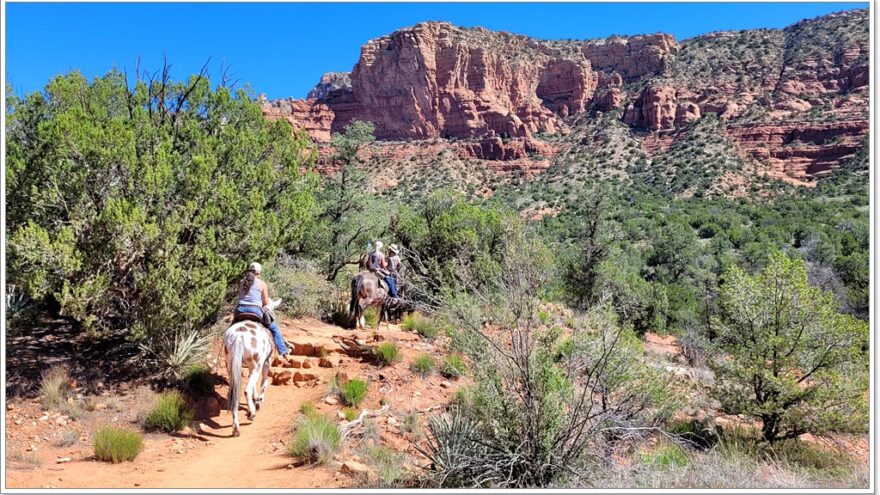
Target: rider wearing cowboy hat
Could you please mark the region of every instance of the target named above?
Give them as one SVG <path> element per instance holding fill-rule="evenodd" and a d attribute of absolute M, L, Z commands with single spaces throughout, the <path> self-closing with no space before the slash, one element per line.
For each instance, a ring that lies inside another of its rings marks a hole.
<path fill-rule="evenodd" d="M 393 279 L 386 269 L 388 265 L 384 255 L 381 250 L 384 244 L 378 240 L 374 244 L 374 251 L 370 254 L 368 264 L 368 269 L 379 277 L 384 279 L 388 285 L 389 289 L 389 295 L 394 298 L 398 298 L 396 285 Z"/>

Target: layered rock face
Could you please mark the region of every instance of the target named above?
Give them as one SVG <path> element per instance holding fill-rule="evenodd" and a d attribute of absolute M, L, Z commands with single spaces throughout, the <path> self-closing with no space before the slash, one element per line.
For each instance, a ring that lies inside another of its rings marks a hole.
<path fill-rule="evenodd" d="M 597 70 L 609 72 L 616 72 L 620 74 L 628 81 L 635 80 L 643 76 L 661 73 L 665 70 L 667 63 L 678 49 L 678 44 L 673 36 L 666 34 L 628 37 L 616 37 L 588 42 L 583 45 L 582 50 L 586 57 Z"/>
<path fill-rule="evenodd" d="M 862 147 L 864 138 L 868 128 L 868 120 L 848 120 L 835 122 L 790 123 L 774 125 L 760 124 L 732 125 L 727 128 L 727 134 L 739 144 L 742 150 L 764 163 L 770 165 L 770 175 L 783 179 L 788 178 L 803 181 L 828 175 L 836 168 L 843 159 L 853 155 Z"/>
<path fill-rule="evenodd" d="M 742 153 L 762 163 L 780 177 L 804 182 L 827 173 L 845 159 L 868 131 L 868 12 L 860 9 L 801 22 L 783 30 L 769 29 L 707 34 L 678 43 L 670 34 L 611 38 L 586 41 L 544 41 L 480 28 L 466 29 L 441 22 L 423 23 L 367 42 L 351 73 L 328 73 L 305 100 L 279 100 L 263 103 L 264 114 L 271 119 L 284 118 L 324 143 L 353 119 L 373 121 L 379 140 L 396 141 L 454 138 L 459 148 L 482 160 L 513 160 L 553 151 L 539 139 L 541 134 L 567 133 L 583 118 L 598 118 L 600 112 L 615 112 L 644 142 L 648 152 L 711 113 L 719 116 Z M 655 133 L 671 133 L 672 137 L 654 137 Z"/>
<path fill-rule="evenodd" d="M 425 23 L 369 42 L 361 49 L 361 56 L 351 75 L 351 90 L 331 92 L 326 100 L 336 112 L 335 131 L 352 119 L 369 120 L 375 124 L 377 138 L 389 140 L 418 139 L 442 137 L 471 138 L 527 138 L 537 131 L 553 133 L 563 126 L 560 116 L 582 112 L 595 89 L 595 76 L 588 61 L 580 53 L 563 56 L 536 50 L 530 38 L 481 30 L 464 30 L 445 23 Z"/>
<path fill-rule="evenodd" d="M 331 138 L 331 131 L 335 118 L 335 113 L 328 105 L 314 98 L 303 100 L 292 99 L 284 100 L 274 100 L 263 104 L 262 108 L 264 116 L 269 120 L 285 119 L 296 129 L 304 129 L 312 139 L 321 142 L 329 142 Z"/>
<path fill-rule="evenodd" d="M 306 101 L 284 100 L 267 103 L 263 110 L 269 119 L 286 118 L 295 126 L 307 129 L 315 140 L 326 141 L 331 132 L 340 132 L 353 118 L 374 122 L 377 138 L 384 140 L 402 140 L 452 137 L 476 141 L 468 146 L 476 157 L 488 159 L 515 159 L 543 149 L 531 136 L 539 132 L 552 134 L 565 129 L 564 118 L 585 112 L 601 89 L 601 105 L 609 110 L 621 105 L 621 87 L 625 81 L 662 71 L 676 41 L 669 35 L 642 36 L 577 43 L 545 42 L 503 32 L 492 32 L 481 28 L 463 29 L 447 23 L 436 22 L 420 24 L 371 41 L 362 47 L 360 58 L 350 75 L 350 83 L 337 73 L 325 75 Z M 593 63 L 603 69 L 594 71 Z"/>

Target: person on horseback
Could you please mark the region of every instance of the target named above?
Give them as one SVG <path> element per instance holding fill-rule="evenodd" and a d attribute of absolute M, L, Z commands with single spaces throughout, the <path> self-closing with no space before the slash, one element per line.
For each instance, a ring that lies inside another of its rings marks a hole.
<path fill-rule="evenodd" d="M 398 297 L 395 282 L 391 275 L 386 269 L 388 265 L 384 255 L 381 251 L 383 244 L 382 242 L 377 240 L 375 243 L 374 251 L 370 255 L 368 261 L 368 270 L 377 275 L 380 279 L 384 279 L 388 285 L 389 289 L 389 294 L 391 297 L 396 299 Z"/>
<path fill-rule="evenodd" d="M 261 264 L 257 262 L 254 262 L 249 265 L 248 271 L 239 283 L 239 302 L 234 314 L 233 321 L 237 321 L 240 314 L 245 313 L 254 314 L 263 320 L 263 307 L 270 304 L 267 284 L 260 278 L 262 269 Z M 277 352 L 282 356 L 288 354 L 288 349 L 279 328 L 277 324 L 273 321 L 268 327 L 272 334 Z"/>
<path fill-rule="evenodd" d="M 400 269 L 401 259 L 399 255 L 399 247 L 395 244 L 391 244 L 389 247 L 390 256 L 388 258 L 388 270 L 397 288 L 400 286 Z"/>

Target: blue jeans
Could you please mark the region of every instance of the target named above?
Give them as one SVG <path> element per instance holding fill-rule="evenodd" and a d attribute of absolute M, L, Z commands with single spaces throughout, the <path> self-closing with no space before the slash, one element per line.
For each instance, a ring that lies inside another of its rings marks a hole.
<path fill-rule="evenodd" d="M 390 275 L 389 275 L 385 277 L 385 279 L 388 284 L 389 288 L 389 293 L 391 297 L 396 298 L 398 297 L 396 285 L 393 279 Z"/>
<path fill-rule="evenodd" d="M 274 322 L 267 328 L 271 331 L 276 348 L 279 354 L 283 355 L 287 354 L 288 350 L 276 321 Z M 236 315 L 240 313 L 247 313 L 254 314 L 262 318 L 263 313 L 261 308 L 254 306 L 247 306 L 241 305 L 236 308 L 235 313 Z"/>

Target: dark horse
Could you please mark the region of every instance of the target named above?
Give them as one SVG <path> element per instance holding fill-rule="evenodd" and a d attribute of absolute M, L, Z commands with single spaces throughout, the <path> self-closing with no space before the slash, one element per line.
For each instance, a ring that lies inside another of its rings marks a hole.
<path fill-rule="evenodd" d="M 359 260 L 359 273 L 353 278 L 351 286 L 352 290 L 352 297 L 349 310 L 351 328 L 364 328 L 363 312 L 368 307 L 373 306 L 378 308 L 380 316 L 379 323 L 383 321 L 389 322 L 392 318 L 399 320 L 406 309 L 405 296 L 408 285 L 402 275 L 402 266 L 395 279 L 398 295 L 397 299 L 389 297 L 388 290 L 384 280 L 380 282 L 379 276 L 368 269 L 369 253 L 364 253 Z"/>
<path fill-rule="evenodd" d="M 361 328 L 365 328 L 364 312 L 366 308 L 373 306 L 379 308 L 380 318 L 380 323 L 386 309 L 387 302 L 389 298 L 386 289 L 379 283 L 379 279 L 377 275 L 367 270 L 361 270 L 353 279 L 351 283 L 352 296 L 349 309 L 350 321 L 350 326 L 356 329 Z"/>

